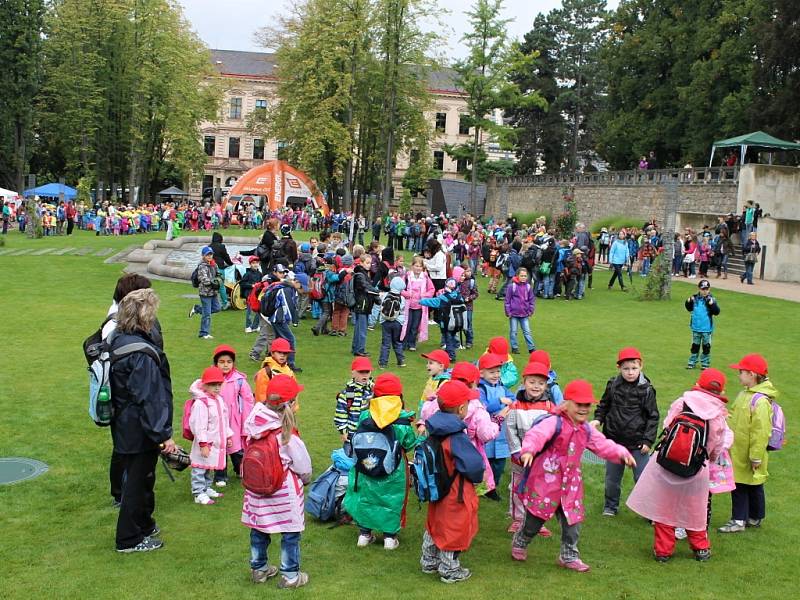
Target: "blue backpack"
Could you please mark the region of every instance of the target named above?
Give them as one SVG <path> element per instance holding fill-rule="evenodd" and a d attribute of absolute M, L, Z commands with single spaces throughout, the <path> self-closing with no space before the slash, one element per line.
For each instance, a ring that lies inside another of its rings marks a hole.
<path fill-rule="evenodd" d="M 442 445 L 447 438 L 436 436 L 429 436 L 415 448 L 413 467 L 411 471 L 415 493 L 421 502 L 436 502 L 447 496 L 456 477 L 460 476 L 459 472 L 448 473 L 445 465 Z M 459 501 L 462 497 L 463 491 L 463 478 L 462 476 L 459 491 Z"/>
<path fill-rule="evenodd" d="M 347 477 L 347 473 L 340 471 L 332 464 L 328 469 L 321 474 L 311 485 L 305 499 L 305 508 L 308 513 L 322 522 L 337 520 L 342 516 L 342 503 L 346 489 L 346 483 L 343 487 L 339 485 L 340 477 Z"/>

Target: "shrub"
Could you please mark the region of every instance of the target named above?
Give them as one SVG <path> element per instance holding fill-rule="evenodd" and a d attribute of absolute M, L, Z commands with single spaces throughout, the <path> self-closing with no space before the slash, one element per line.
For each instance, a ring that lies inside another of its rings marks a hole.
<path fill-rule="evenodd" d="M 666 253 L 660 252 L 653 260 L 650 271 L 645 279 L 644 287 L 639 294 L 639 299 L 645 301 L 669 300 L 671 296 L 671 267 L 670 260 L 666 257 Z"/>
<path fill-rule="evenodd" d="M 515 217 L 520 225 L 526 224 L 524 225 L 532 226 L 533 224 L 539 217 L 544 216 L 548 224 L 552 224 L 552 214 L 548 211 L 535 211 L 533 212 L 515 212 L 511 214 Z"/>
<path fill-rule="evenodd" d="M 574 199 L 574 189 L 563 188 L 562 193 L 562 197 L 564 201 L 564 211 L 556 216 L 555 222 L 556 234 L 560 239 L 569 239 L 572 235 L 575 229 L 575 225 L 577 221 L 577 211 Z"/>
<path fill-rule="evenodd" d="M 589 229 L 591 233 L 595 234 L 600 232 L 601 228 L 605 227 L 609 229 L 613 227 L 618 231 L 623 228 L 627 228 L 634 227 L 641 228 L 645 220 L 638 218 L 618 215 L 614 215 L 598 220 L 591 225 Z"/>

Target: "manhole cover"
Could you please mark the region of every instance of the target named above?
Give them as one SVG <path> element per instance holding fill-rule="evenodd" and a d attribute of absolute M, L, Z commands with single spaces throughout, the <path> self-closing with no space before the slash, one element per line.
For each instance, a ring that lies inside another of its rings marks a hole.
<path fill-rule="evenodd" d="M 44 473 L 48 470 L 48 466 L 44 463 L 37 460 L 25 458 L 11 457 L 13 458 L 0 458 L 0 485 L 7 485 L 35 478 Z"/>

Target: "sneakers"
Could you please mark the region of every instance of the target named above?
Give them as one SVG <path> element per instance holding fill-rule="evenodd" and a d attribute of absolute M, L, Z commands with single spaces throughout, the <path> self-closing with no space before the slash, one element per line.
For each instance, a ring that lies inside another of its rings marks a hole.
<path fill-rule="evenodd" d="M 164 544 L 160 539 L 148 537 L 145 537 L 140 543 L 135 546 L 127 548 L 117 549 L 117 552 L 122 553 L 147 552 L 161 548 Z"/>
<path fill-rule="evenodd" d="M 218 480 L 213 482 L 216 487 L 226 487 L 227 485 L 227 481 L 225 480 Z"/>
<path fill-rule="evenodd" d="M 548 538 L 552 537 L 552 532 L 548 529 L 546 527 L 542 526 L 539 531 L 537 535 L 544 538 Z"/>
<path fill-rule="evenodd" d="M 157 536 L 160 532 L 161 531 L 157 524 L 155 524 L 153 528 L 149 533 L 145 534 L 145 537 L 149 538 L 153 538 Z"/>
<path fill-rule="evenodd" d="M 207 493 L 202 493 L 194 497 L 194 502 L 198 504 L 207 505 L 212 505 L 216 503 Z"/>
<path fill-rule="evenodd" d="M 397 364 L 398 368 L 403 368 L 407 366 L 408 365 L 404 362 L 401 362 Z"/>
<path fill-rule="evenodd" d="M 248 334 L 253 332 L 253 331 L 250 327 L 246 327 L 244 330 L 245 333 Z"/>
<path fill-rule="evenodd" d="M 264 583 L 269 579 L 277 575 L 279 571 L 278 567 L 274 566 L 267 566 L 266 570 L 261 570 L 251 569 L 251 579 L 254 584 Z"/>
<path fill-rule="evenodd" d="M 687 364 L 685 368 L 688 370 L 693 370 L 695 367 L 695 365 L 693 364 Z"/>
<path fill-rule="evenodd" d="M 512 559 L 518 561 L 527 561 L 527 548 L 521 547 L 512 546 L 511 553 Z"/>
<path fill-rule="evenodd" d="M 675 539 L 677 540 L 681 540 L 686 539 L 687 535 L 686 530 L 687 529 L 679 527 L 675 529 Z"/>
<path fill-rule="evenodd" d="M 701 562 L 705 562 L 709 560 L 711 556 L 710 549 L 702 549 L 700 550 L 695 550 L 694 553 L 695 560 Z"/>
<path fill-rule="evenodd" d="M 507 530 L 507 532 L 512 533 L 516 533 L 521 528 L 522 524 L 522 522 L 518 521 L 514 520 L 516 521 L 512 521 Z"/>
<path fill-rule="evenodd" d="M 208 334 L 204 336 L 199 336 L 203 339 L 209 340 L 213 339 L 213 336 L 209 334 Z"/>
<path fill-rule="evenodd" d="M 417 348 L 414 346 L 407 348 L 408 351 L 415 352 L 417 351 Z"/>
<path fill-rule="evenodd" d="M 211 487 L 209 487 L 205 492 L 207 496 L 213 499 L 215 498 L 219 498 L 224 496 L 224 494 L 217 491 Z"/>
<path fill-rule="evenodd" d="M 249 355 L 249 359 L 254 362 L 261 362 L 261 358 L 257 356 Z"/>
<path fill-rule="evenodd" d="M 357 547 L 362 548 L 367 546 L 375 542 L 376 540 L 375 536 L 371 534 L 360 534 L 357 541 Z"/>
<path fill-rule="evenodd" d="M 579 559 L 573 561 L 565 562 L 563 559 L 559 558 L 557 562 L 558 566 L 578 572 L 586 572 L 590 571 L 591 567 Z"/>
<path fill-rule="evenodd" d="M 671 558 L 671 556 L 669 555 L 658 555 L 654 554 L 654 559 L 655 561 L 660 563 L 664 563 L 668 562 Z"/>
<path fill-rule="evenodd" d="M 718 529 L 718 533 L 734 533 L 741 532 L 745 530 L 745 523 L 742 521 L 734 520 L 732 519 L 724 525 Z"/>
<path fill-rule="evenodd" d="M 449 573 L 445 576 L 441 576 L 440 579 L 441 582 L 449 584 L 456 583 L 467 580 L 471 577 L 471 570 L 464 568 L 454 572 Z"/>
<path fill-rule="evenodd" d="M 520 350 L 517 348 L 512 348 L 511 351 L 512 354 L 520 354 Z"/>
<path fill-rule="evenodd" d="M 198 314 L 195 308 L 195 306 L 192 306 L 190 309 L 188 316 L 190 318 L 196 314 Z"/>
<path fill-rule="evenodd" d="M 493 501 L 500 502 L 501 498 L 496 489 L 492 489 L 494 490 L 488 491 L 485 495 L 485 497 Z"/>
<path fill-rule="evenodd" d="M 394 550 L 398 548 L 400 544 L 398 538 L 386 537 L 384 539 L 384 550 Z"/>
<path fill-rule="evenodd" d="M 747 519 L 745 526 L 748 528 L 757 528 L 761 526 L 763 519 Z"/>
<path fill-rule="evenodd" d="M 320 331 L 315 327 L 312 327 L 311 330 L 312 333 L 315 337 L 320 335 Z"/>
<path fill-rule="evenodd" d="M 282 575 L 277 587 L 281 589 L 287 589 L 298 588 L 306 585 L 309 581 L 309 577 L 307 573 L 303 572 L 299 572 L 297 577 L 293 579 L 289 579 Z"/>
<path fill-rule="evenodd" d="M 434 567 L 432 568 L 422 568 L 421 570 L 423 574 L 433 574 L 438 573 L 438 567 Z"/>
<path fill-rule="evenodd" d="M 602 516 L 607 517 L 615 517 L 617 513 L 611 509 L 605 508 L 602 513 Z"/>

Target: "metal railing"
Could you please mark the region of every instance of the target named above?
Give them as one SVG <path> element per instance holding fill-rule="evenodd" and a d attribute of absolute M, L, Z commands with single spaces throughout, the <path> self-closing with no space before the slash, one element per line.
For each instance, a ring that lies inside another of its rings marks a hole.
<path fill-rule="evenodd" d="M 497 179 L 498 184 L 504 183 L 511 187 L 534 186 L 566 186 L 573 185 L 630 186 L 666 184 L 672 180 L 684 185 L 723 184 L 738 185 L 739 166 L 732 167 L 714 167 L 613 171 L 574 173 L 558 173 L 513 177 L 501 177 Z"/>

